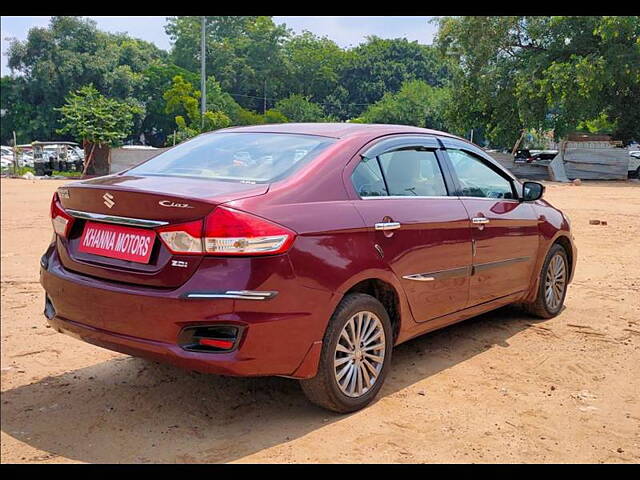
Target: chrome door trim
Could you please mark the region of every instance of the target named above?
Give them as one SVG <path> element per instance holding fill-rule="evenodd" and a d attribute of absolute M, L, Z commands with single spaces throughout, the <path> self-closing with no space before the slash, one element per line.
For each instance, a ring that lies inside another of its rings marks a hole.
<path fill-rule="evenodd" d="M 434 281 L 435 277 L 433 275 L 423 274 L 415 274 L 411 275 L 403 276 L 404 279 L 411 280 L 427 282 L 428 281 Z"/>
<path fill-rule="evenodd" d="M 276 291 L 255 291 L 243 290 L 241 291 L 211 292 L 193 292 L 185 294 L 183 298 L 192 299 L 229 299 L 252 300 L 266 300 L 274 298 L 279 293 Z"/>
<path fill-rule="evenodd" d="M 384 231 L 395 230 L 401 228 L 401 224 L 398 222 L 382 222 L 380 223 L 376 223 L 374 227 L 376 231 Z"/>
<path fill-rule="evenodd" d="M 450 269 L 433 272 L 411 274 L 403 276 L 403 279 L 416 281 L 427 282 L 445 278 L 451 278 L 461 276 L 472 276 L 481 271 L 517 263 L 529 261 L 532 257 L 518 257 L 509 259 L 470 266 Z"/>
<path fill-rule="evenodd" d="M 530 260 L 531 257 L 527 256 L 528 257 L 519 257 L 498 261 L 490 262 L 479 264 L 473 266 L 473 275 L 477 272 L 493 268 L 501 267 L 515 263 L 525 262 Z"/>
<path fill-rule="evenodd" d="M 65 209 L 72 217 L 88 220 L 93 220 L 101 222 L 148 228 L 152 228 L 167 225 L 170 223 L 165 221 L 141 219 L 94 213 L 69 209 Z"/>
<path fill-rule="evenodd" d="M 462 276 L 470 276 L 472 273 L 472 266 L 467 266 L 465 267 L 460 267 L 449 269 L 433 272 L 424 273 L 420 273 L 403 276 L 402 278 L 407 280 L 422 281 L 422 282 L 433 281 L 437 279 L 452 278 Z"/>

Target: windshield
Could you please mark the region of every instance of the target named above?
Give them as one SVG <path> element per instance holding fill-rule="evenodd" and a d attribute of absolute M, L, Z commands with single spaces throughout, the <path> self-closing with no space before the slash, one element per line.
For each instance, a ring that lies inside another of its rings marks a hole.
<path fill-rule="evenodd" d="M 267 183 L 286 177 L 303 164 L 314 158 L 336 140 L 328 138 L 308 135 L 264 133 L 230 133 L 201 135 L 181 144 L 129 170 L 127 174 L 195 177 L 249 183 Z"/>

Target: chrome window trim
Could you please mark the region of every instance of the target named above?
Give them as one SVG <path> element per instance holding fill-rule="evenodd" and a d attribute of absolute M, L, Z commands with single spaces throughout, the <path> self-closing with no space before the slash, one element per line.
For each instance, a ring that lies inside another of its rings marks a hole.
<path fill-rule="evenodd" d="M 93 220 L 102 222 L 147 228 L 152 228 L 167 225 L 170 223 L 166 221 L 151 220 L 117 216 L 94 213 L 69 209 L 65 209 L 72 217 L 88 220 Z"/>
<path fill-rule="evenodd" d="M 369 200 L 390 199 L 458 199 L 461 197 L 453 196 L 408 196 L 397 195 L 393 196 L 372 196 L 360 197 L 360 200 Z"/>
<path fill-rule="evenodd" d="M 485 197 L 465 196 L 461 196 L 457 198 L 464 199 L 486 200 L 494 201 L 518 203 L 522 203 L 520 200 L 516 199 L 503 198 Z"/>

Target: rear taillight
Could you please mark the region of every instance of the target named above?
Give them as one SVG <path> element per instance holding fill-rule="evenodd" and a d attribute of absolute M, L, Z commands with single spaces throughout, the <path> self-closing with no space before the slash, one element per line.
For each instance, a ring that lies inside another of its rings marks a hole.
<path fill-rule="evenodd" d="M 55 233 L 66 238 L 70 231 L 74 221 L 74 218 L 69 215 L 63 208 L 61 204 L 57 193 L 54 193 L 51 204 L 50 212 L 53 226 Z"/>
<path fill-rule="evenodd" d="M 202 231 L 203 221 L 196 221 L 159 228 L 158 231 L 161 238 L 169 250 L 175 254 L 199 254 L 203 253 L 202 243 Z"/>
<path fill-rule="evenodd" d="M 196 254 L 203 253 L 213 255 L 254 255 L 277 254 L 287 251 L 293 242 L 296 234 L 292 231 L 280 225 L 248 213 L 224 207 L 218 207 L 202 221 L 197 221 L 181 224 L 162 227 L 157 230 L 163 241 L 173 254 Z"/>
<path fill-rule="evenodd" d="M 237 255 L 274 254 L 286 252 L 295 238 L 295 233 L 287 228 L 264 219 L 247 213 L 224 207 L 218 207 L 205 219 L 204 240 L 204 249 L 206 253 L 221 255 Z"/>

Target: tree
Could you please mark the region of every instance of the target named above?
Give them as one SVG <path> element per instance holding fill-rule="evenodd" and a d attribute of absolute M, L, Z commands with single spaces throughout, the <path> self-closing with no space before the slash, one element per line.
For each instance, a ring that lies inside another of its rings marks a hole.
<path fill-rule="evenodd" d="M 145 141 L 154 146 L 159 147 L 164 146 L 171 136 L 176 127 L 175 118 L 166 112 L 166 102 L 163 97 L 164 92 L 170 88 L 175 77 L 179 75 L 193 85 L 199 85 L 199 76 L 189 71 L 172 64 L 163 64 L 159 62 L 147 68 L 143 73 L 144 79 L 137 98 L 145 107 L 145 114 L 139 127 L 139 132 L 144 135 Z"/>
<path fill-rule="evenodd" d="M 290 34 L 285 25 L 276 25 L 270 17 L 258 16 L 225 17 L 209 16 L 204 18 L 206 23 L 206 66 L 208 74 L 214 75 L 224 91 L 230 92 L 238 95 L 238 101 L 243 107 L 258 110 L 263 110 L 262 97 L 266 94 L 270 97 L 277 97 L 284 92 L 283 81 L 286 76 L 286 66 L 283 55 L 283 44 Z M 194 72 L 200 71 L 200 45 L 201 17 L 170 17 L 165 29 L 175 45 L 172 54 L 173 61 L 179 66 Z"/>
<path fill-rule="evenodd" d="M 3 145 L 13 142 L 13 131 L 15 131 L 18 143 L 22 143 L 35 139 L 31 136 L 31 132 L 39 130 L 42 126 L 40 118 L 37 114 L 37 110 L 39 106 L 29 101 L 25 98 L 24 93 L 27 88 L 27 80 L 23 77 L 17 77 L 3 76 L 0 80 L 0 87 L 1 93 L 0 108 L 3 112 L 0 116 L 0 122 L 1 141 Z"/>
<path fill-rule="evenodd" d="M 87 173 L 96 153 L 96 146 L 100 151 L 104 147 L 116 145 L 125 138 L 131 132 L 135 115 L 143 113 L 139 106 L 102 96 L 93 85 L 89 84 L 68 95 L 65 104 L 56 110 L 62 113 L 60 133 L 70 134 L 73 138 L 82 141 L 86 152 L 83 174 Z M 95 173 L 108 173 L 108 168 L 104 171 L 104 158 L 100 158 L 100 163 L 92 169 Z"/>
<path fill-rule="evenodd" d="M 445 17 L 441 19 L 436 43 L 441 51 L 459 65 L 452 81 L 453 95 L 448 117 L 459 131 L 484 126 L 488 138 L 496 145 L 512 146 L 523 130 L 553 130 L 556 140 L 584 124 L 599 119 L 612 127 L 615 136 L 623 140 L 640 137 L 640 112 L 637 106 L 640 88 L 640 17 L 561 16 L 549 17 L 512 16 L 508 17 Z"/>
<path fill-rule="evenodd" d="M 347 53 L 334 42 L 326 37 L 319 37 L 306 30 L 299 35 L 292 36 L 284 45 L 284 54 L 287 64 L 287 70 L 286 89 L 291 92 L 299 94 L 318 102 L 322 102 L 339 87 L 340 73 L 346 64 Z"/>
<path fill-rule="evenodd" d="M 167 114 L 173 114 L 178 128 L 176 136 L 176 141 L 182 141 L 197 135 L 201 133 L 227 127 L 231 125 L 231 120 L 224 112 L 218 111 L 205 111 L 203 116 L 200 111 L 200 104 L 201 92 L 181 76 L 179 75 L 173 78 L 172 86 L 162 95 L 166 102 L 165 110 Z"/>
<path fill-rule="evenodd" d="M 422 80 L 412 80 L 404 83 L 397 93 L 386 93 L 381 100 L 370 106 L 357 120 L 366 123 L 383 123 L 409 125 L 437 129 L 444 129 L 444 107 L 448 99 L 448 91 L 443 88 L 432 87 Z"/>
<path fill-rule="evenodd" d="M 298 94 L 294 94 L 285 99 L 280 100 L 275 104 L 275 109 L 285 116 L 289 121 L 296 122 L 320 122 L 325 121 L 326 118 L 323 110 L 321 106 L 314 103 L 310 102 L 308 98 Z"/>
<path fill-rule="evenodd" d="M 286 123 L 290 121 L 283 113 L 276 109 L 268 109 L 263 115 L 263 123 L 267 124 L 278 123 Z"/>
<path fill-rule="evenodd" d="M 371 35 L 366 42 L 349 51 L 343 68 L 340 75 L 340 83 L 348 93 L 348 98 L 337 103 L 342 107 L 341 111 L 329 111 L 341 118 L 352 117 L 359 114 L 369 105 L 379 101 L 386 92 L 397 92 L 405 81 L 421 80 L 433 86 L 440 86 L 445 83 L 448 75 L 448 65 L 440 59 L 434 48 L 404 39 L 382 39 Z"/>
<path fill-rule="evenodd" d="M 30 109 L 25 104 L 33 106 L 27 120 L 11 113 L 9 118 L 17 123 L 6 125 L 9 130 L 20 130 L 24 139 L 50 140 L 55 137 L 60 114 L 56 107 L 61 107 L 67 94 L 91 83 L 101 93 L 110 97 L 133 100 L 137 96 L 144 81 L 143 71 L 153 63 L 163 61 L 167 54 L 152 44 L 121 34 L 112 34 L 98 30 L 94 21 L 75 17 L 53 16 L 47 28 L 31 28 L 25 41 L 10 40 L 8 50 L 8 67 L 23 81 L 14 81 L 12 88 L 19 89 L 20 105 L 9 105 L 9 111 Z"/>

